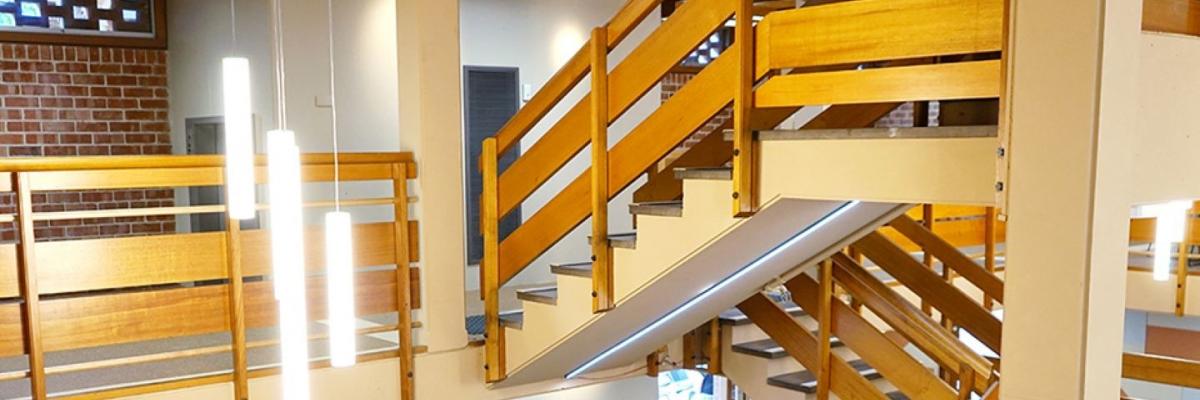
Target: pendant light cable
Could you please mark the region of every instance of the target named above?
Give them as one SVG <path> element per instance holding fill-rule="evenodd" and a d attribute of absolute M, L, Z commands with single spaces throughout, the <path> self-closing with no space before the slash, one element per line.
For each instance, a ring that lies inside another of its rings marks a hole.
<path fill-rule="evenodd" d="M 238 50 L 237 23 L 236 4 L 236 0 L 230 0 L 230 12 L 231 34 L 231 54 L 237 54 Z"/>
<path fill-rule="evenodd" d="M 335 64 L 334 58 L 335 54 L 334 49 L 334 9 L 332 0 L 327 0 L 328 16 L 328 45 L 330 101 L 331 115 L 331 134 L 332 138 L 334 199 L 335 211 L 341 211 L 340 196 L 340 179 L 339 156 L 337 105 Z"/>
<path fill-rule="evenodd" d="M 272 22 L 273 26 L 275 52 L 276 84 L 276 95 L 277 99 L 276 103 L 278 119 L 277 124 L 280 130 L 287 130 L 286 86 L 285 88 L 286 76 L 283 42 L 283 24 L 284 26 L 283 14 L 280 0 L 271 0 L 274 10 Z"/>

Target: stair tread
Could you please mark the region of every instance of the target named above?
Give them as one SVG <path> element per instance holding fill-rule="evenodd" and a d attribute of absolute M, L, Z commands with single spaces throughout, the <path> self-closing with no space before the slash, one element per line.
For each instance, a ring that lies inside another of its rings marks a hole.
<path fill-rule="evenodd" d="M 633 203 L 629 205 L 629 210 L 632 215 L 650 215 L 657 216 L 682 217 L 683 204 L 682 201 L 653 201 L 649 202 Z"/>
<path fill-rule="evenodd" d="M 816 391 L 817 382 L 814 374 L 807 370 L 804 370 L 795 372 L 779 375 L 768 378 L 769 385 L 802 392 L 810 394 Z M 882 377 L 875 369 L 862 360 L 849 361 L 850 366 L 856 370 L 863 376 L 869 380 L 874 380 Z"/>
<path fill-rule="evenodd" d="M 612 247 L 617 248 L 636 249 L 636 232 L 628 232 L 624 233 L 611 234 L 607 237 Z M 589 244 L 593 240 L 590 235 L 588 238 Z"/>
<path fill-rule="evenodd" d="M 735 308 L 721 313 L 719 319 L 722 324 L 737 326 L 747 325 L 753 323 L 740 311 Z M 790 314 L 794 317 L 799 317 L 807 315 L 799 306 L 789 301 L 785 302 L 781 302 L 780 305 Z"/>
<path fill-rule="evenodd" d="M 582 261 L 584 262 L 562 263 L 558 263 L 550 264 L 551 272 L 558 275 L 566 275 L 589 278 L 592 277 L 592 262 L 588 261 Z"/>
<path fill-rule="evenodd" d="M 524 301 L 529 301 L 552 305 L 556 305 L 558 293 L 556 287 L 545 287 L 543 288 L 538 288 L 518 290 L 517 292 L 517 298 Z"/>
<path fill-rule="evenodd" d="M 737 344 L 732 346 L 732 350 L 739 353 L 769 359 L 776 359 L 788 357 L 788 353 L 778 343 L 771 339 L 753 341 Z M 832 337 L 831 344 L 832 347 L 840 347 L 844 345 L 837 337 Z M 814 336 L 819 336 L 819 331 L 812 332 Z"/>
<path fill-rule="evenodd" d="M 689 167 L 685 168 L 675 168 L 674 172 L 676 179 L 718 180 L 732 180 L 732 168 L 728 167 Z"/>
<path fill-rule="evenodd" d="M 502 312 L 499 316 L 501 326 L 519 330 L 523 328 L 523 310 L 514 310 L 516 311 Z"/>
<path fill-rule="evenodd" d="M 894 391 L 886 394 L 886 397 L 890 400 L 908 400 L 910 399 L 906 395 L 899 391 Z"/>

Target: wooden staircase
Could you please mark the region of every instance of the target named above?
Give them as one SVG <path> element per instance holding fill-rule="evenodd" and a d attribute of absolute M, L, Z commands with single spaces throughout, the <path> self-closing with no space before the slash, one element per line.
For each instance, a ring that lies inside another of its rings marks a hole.
<path fill-rule="evenodd" d="M 966 295 L 920 264 L 876 230 L 905 211 L 910 200 L 946 200 L 914 188 L 901 196 L 862 197 L 863 202 L 803 194 L 817 184 L 788 178 L 796 170 L 774 166 L 794 137 L 762 137 L 803 106 L 831 105 L 804 127 L 828 129 L 865 128 L 904 102 L 996 98 L 1000 95 L 1001 0 L 860 0 L 770 13 L 752 27 L 753 3 L 749 0 L 688 0 L 613 69 L 608 71 L 607 55 L 660 1 L 631 0 L 606 26 L 595 29 L 591 40 L 496 136 L 484 142 L 482 159 L 484 186 L 481 221 L 485 242 L 481 276 L 486 314 L 486 373 L 489 383 L 506 386 L 577 373 L 578 357 L 599 359 L 618 348 L 589 354 L 595 341 L 642 337 L 641 327 L 683 332 L 673 325 L 653 323 L 672 315 L 641 310 L 654 302 L 711 311 L 708 315 L 686 315 L 677 319 L 697 322 L 714 318 L 717 304 L 732 306 L 773 279 L 785 279 L 796 304 L 809 314 L 839 320 L 838 329 L 825 322 L 817 333 L 759 294 L 743 302 L 741 308 L 780 348 L 762 338 L 729 346 L 730 358 L 767 356 L 769 362 L 814 366 L 814 360 L 831 359 L 830 373 L 779 370 L 761 381 L 808 391 L 809 378 L 833 377 L 812 390 L 829 390 L 844 398 L 866 395 L 958 397 L 958 392 L 918 360 L 897 364 L 907 352 L 894 337 L 916 335 L 906 341 L 938 349 L 932 360 L 951 376 L 977 377 L 966 387 L 983 394 L 995 375 L 991 363 L 966 353 L 957 339 L 926 314 L 914 315 L 887 296 L 870 297 L 874 288 L 851 273 L 863 267 L 856 260 L 835 254 L 851 244 L 959 325 L 998 349 L 998 322 L 982 308 L 957 305 Z M 737 41 L 614 146 L 607 145 L 608 127 L 700 42 L 732 19 Z M 522 311 L 501 313 L 498 289 L 590 217 L 592 255 L 550 264 L 557 285 L 519 292 Z M 940 133 L 894 141 L 914 150 L 897 157 L 896 173 L 915 176 L 962 163 L 953 157 L 920 163 L 903 162 L 905 156 L 961 146 L 974 150 L 994 146 L 996 127 L 981 127 L 962 137 Z M 592 165 L 502 241 L 497 223 L 591 143 Z M 833 237 L 809 238 L 802 257 L 758 275 L 710 301 L 699 300 L 743 272 L 737 269 L 818 227 L 832 229 Z M 591 75 L 592 90 L 508 168 L 500 172 L 496 161 L 532 129 L 583 77 Z M 998 302 L 997 281 L 970 269 L 935 239 L 910 230 L 901 218 L 896 229 L 937 257 Z M 731 104 L 735 110 L 729 139 L 715 133 L 661 170 L 652 168 L 706 121 Z M 818 262 L 833 257 L 826 268 L 844 288 L 895 314 L 857 314 L 861 307 L 819 296 L 833 280 L 814 280 L 805 274 Z M 608 203 L 646 172 L 650 177 L 629 206 L 637 232 L 608 232 Z M 701 265 L 718 249 L 735 258 L 719 276 Z M 830 130 L 795 133 L 829 141 Z M 882 319 L 899 334 L 875 330 Z M 846 346 L 826 351 L 817 339 Z M 648 354 L 663 343 L 639 343 Z M 644 337 L 666 340 L 668 334 L 658 332 Z M 973 152 L 963 157 L 991 163 Z M 871 350 L 858 357 L 854 348 Z"/>

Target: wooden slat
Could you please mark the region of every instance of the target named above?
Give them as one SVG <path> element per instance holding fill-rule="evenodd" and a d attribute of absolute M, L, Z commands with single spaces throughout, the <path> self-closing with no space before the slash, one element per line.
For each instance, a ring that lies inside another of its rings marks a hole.
<path fill-rule="evenodd" d="M 984 216 L 986 212 L 987 207 L 973 206 L 947 205 L 937 204 L 933 210 L 933 217 L 935 221 L 939 221 L 949 219 L 961 219 L 978 218 Z M 916 206 L 906 213 L 909 217 L 915 220 L 921 220 L 923 217 L 922 207 Z"/>
<path fill-rule="evenodd" d="M 985 222 L 981 217 L 980 219 L 972 219 L 941 221 L 936 223 L 933 231 L 937 236 L 958 248 L 983 245 Z M 920 251 L 920 247 L 889 226 L 877 231 L 906 251 L 911 252 Z M 1004 237 L 1006 232 L 1006 223 L 996 220 L 996 231 L 998 237 Z"/>
<path fill-rule="evenodd" d="M 950 243 L 942 239 L 907 216 L 901 215 L 889 224 L 934 256 L 950 269 L 961 275 L 977 287 L 987 296 L 1003 304 L 1004 284 L 994 273 L 989 272 L 969 258 Z"/>
<path fill-rule="evenodd" d="M 208 286 L 43 300 L 40 304 L 44 315 L 41 329 L 45 351 L 58 351 L 229 331 L 227 311 L 227 285 Z M 394 271 L 359 272 L 356 277 L 356 306 L 358 315 L 370 315 L 394 311 L 396 284 Z M 277 323 L 277 310 L 271 281 L 246 283 L 244 290 L 246 325 L 250 328 L 273 326 Z M 0 306 L 0 357 L 23 354 L 20 337 L 20 313 L 16 305 Z M 307 284 L 309 319 L 314 320 L 326 318 L 325 278 L 308 278 Z"/>
<path fill-rule="evenodd" d="M 819 366 L 816 376 L 818 380 L 817 387 L 817 396 L 819 400 L 829 400 L 831 385 L 831 359 L 832 351 L 831 346 L 833 333 L 833 304 L 835 300 L 833 290 L 833 264 L 831 260 L 821 262 L 819 273 L 820 279 L 819 287 L 814 291 L 808 292 L 817 294 L 817 302 L 797 303 L 802 305 L 808 305 L 809 314 L 817 317 L 819 333 L 818 339 L 819 349 L 818 353 L 819 359 Z M 813 296 L 804 296 L 804 300 L 811 300 Z M 801 294 L 794 294 L 794 299 Z M 808 277 L 801 275 L 798 279 Z"/>
<path fill-rule="evenodd" d="M 1194 388 L 1200 388 L 1200 362 L 1153 355 L 1132 353 L 1124 353 L 1122 373 L 1123 378 Z"/>
<path fill-rule="evenodd" d="M 984 269 L 990 274 L 995 275 L 996 271 L 996 257 L 997 237 L 996 233 L 997 217 L 997 209 L 994 207 L 988 207 L 985 212 L 984 223 Z M 988 295 L 984 295 L 983 307 L 987 310 L 994 310 L 994 298 Z"/>
<path fill-rule="evenodd" d="M 609 196 L 610 200 L 631 183 L 664 154 L 686 138 L 687 134 L 693 131 L 730 103 L 737 62 L 732 58 L 719 57 L 686 85 L 674 96 L 640 124 L 609 151 L 610 169 Z M 504 283 L 586 218 L 588 214 L 589 172 L 585 171 L 560 191 L 558 195 L 507 237 L 500 246 L 500 284 Z M 695 5 L 708 4 L 704 1 L 696 1 Z M 735 43 L 728 51 L 737 51 Z M 615 81 L 615 76 L 610 78 L 610 82 Z"/>
<path fill-rule="evenodd" d="M 751 216 L 758 208 L 758 191 L 756 185 L 757 152 L 750 121 L 755 104 L 754 91 L 755 76 L 754 61 L 754 37 L 752 0 L 737 0 L 736 23 L 734 30 L 735 42 L 741 43 L 736 53 L 738 64 L 732 113 L 733 125 L 733 168 L 732 173 L 733 183 L 732 215 L 740 217 Z"/>
<path fill-rule="evenodd" d="M 1131 244 L 1138 243 L 1151 243 L 1155 241 L 1156 218 L 1132 218 L 1130 222 L 1130 228 L 1129 241 Z M 1193 221 L 1189 224 L 1191 228 L 1187 235 L 1192 238 L 1191 245 L 1200 245 L 1200 223 L 1194 220 L 1200 217 L 1193 216 Z"/>
<path fill-rule="evenodd" d="M 905 286 L 923 299 L 927 300 L 941 312 L 969 331 L 983 343 L 999 354 L 1001 343 L 1001 322 L 978 304 L 955 287 L 943 281 L 940 277 L 928 270 L 898 247 L 879 234 L 872 232 L 853 245 L 867 257 L 874 261 Z"/>
<path fill-rule="evenodd" d="M 10 337 L 0 343 L 20 346 L 18 354 L 26 354 L 30 373 L 30 384 L 32 397 L 37 400 L 45 399 L 47 394 L 44 351 L 49 347 L 44 344 L 45 340 L 43 328 L 50 325 L 44 323 L 39 286 L 39 268 L 40 262 L 37 258 L 37 249 L 32 216 L 33 210 L 31 184 L 27 172 L 10 174 L 15 195 L 17 222 L 16 227 L 18 242 L 16 249 L 17 274 L 19 293 L 23 301 L 18 308 L 14 308 L 18 313 L 16 331 L 20 333 L 14 338 Z M 53 311 L 47 315 L 54 316 Z"/>
<path fill-rule="evenodd" d="M 182 168 L 150 167 L 138 169 L 116 169 L 45 171 L 30 173 L 33 190 L 38 191 L 65 190 L 85 190 L 182 187 L 189 186 L 214 186 L 223 184 L 224 167 L 194 167 Z M 390 164 L 373 163 L 371 164 L 345 164 L 339 166 L 340 174 L 339 179 L 345 181 L 365 181 L 390 179 Z M 327 182 L 333 180 L 332 165 L 301 165 L 301 177 L 303 182 Z M 256 167 L 256 183 L 267 183 L 266 167 Z"/>
<path fill-rule="evenodd" d="M 354 262 L 356 267 L 376 266 L 397 264 L 393 222 L 354 224 L 353 229 Z M 243 231 L 242 236 L 244 274 L 248 276 L 269 275 L 272 271 L 270 259 L 270 230 Z M 319 227 L 307 227 L 305 233 L 306 249 L 305 260 L 325 260 L 324 251 L 324 241 L 320 240 L 323 230 Z M 324 271 L 323 262 L 306 262 L 308 271 Z M 412 237 L 412 230 L 410 225 L 410 237 Z"/>
<path fill-rule="evenodd" d="M 1198 224 L 1196 218 L 1186 218 L 1184 222 L 1184 234 L 1176 256 L 1177 257 L 1176 274 L 1176 288 L 1175 305 L 1174 309 L 1176 317 L 1183 317 L 1186 311 L 1189 274 L 1190 270 L 1189 265 L 1191 257 L 1191 248 L 1188 244 L 1198 240 L 1192 235 Z M 1190 216 L 1200 212 L 1200 201 L 1196 201 L 1189 210 L 1187 215 Z"/>
<path fill-rule="evenodd" d="M 865 361 L 910 398 L 938 400 L 951 400 L 956 398 L 954 390 L 911 356 L 900 346 L 890 340 L 869 322 L 840 300 L 832 300 L 829 305 L 830 319 L 836 320 L 837 324 L 832 324 L 833 333 Z M 821 310 L 824 305 L 819 298 L 822 291 L 819 284 L 806 275 L 802 274 L 786 283 L 792 295 L 793 300 L 804 309 L 810 311 Z"/>
<path fill-rule="evenodd" d="M 763 294 L 759 293 L 742 302 L 738 307 L 756 325 L 765 332 L 797 361 L 809 370 L 815 370 L 818 364 L 817 339 L 787 313 Z M 839 398 L 850 399 L 870 399 L 883 400 L 887 397 L 869 381 L 868 381 L 838 355 L 831 355 L 831 376 L 832 390 Z"/>
<path fill-rule="evenodd" d="M 1200 36 L 1200 0 L 1143 0 L 1143 6 L 1142 29 L 1148 31 L 1182 34 Z"/>
<path fill-rule="evenodd" d="M 87 170 L 172 168 L 224 167 L 225 163 L 224 155 L 142 155 L 140 156 L 80 156 L 58 157 L 13 157 L 0 159 L 0 171 L 9 172 L 62 171 Z M 411 164 L 415 161 L 411 152 L 393 152 L 389 153 L 339 153 L 339 163 L 344 165 L 357 164 L 380 164 L 403 163 Z M 332 153 L 305 153 L 300 156 L 301 165 L 333 165 L 333 157 Z M 255 160 L 256 165 L 263 166 L 267 164 L 267 155 L 256 155 Z M 411 179 L 416 177 L 416 169 L 409 171 Z"/>
<path fill-rule="evenodd" d="M 227 276 L 229 280 L 229 287 L 227 291 L 227 314 L 229 321 L 231 340 L 230 344 L 233 367 L 233 383 L 236 400 L 249 400 L 249 395 L 247 371 L 248 371 L 246 337 L 244 291 L 240 220 L 227 216 L 226 220 L 225 243 L 225 256 L 224 263 L 227 267 Z"/>
<path fill-rule="evenodd" d="M 912 58 L 997 51 L 1001 50 L 1003 0 L 859 0 L 824 6 L 773 13 L 762 22 L 770 28 L 768 62 L 758 68 L 778 69 L 782 68 L 857 63 Z"/>
<path fill-rule="evenodd" d="M 609 123 L 614 122 L 626 111 L 702 40 L 712 32 L 732 14 L 732 4 L 727 0 L 694 0 L 681 7 L 673 18 L 667 20 L 626 57 L 609 75 Z M 590 94 L 574 106 L 525 153 L 503 172 L 499 180 L 500 196 L 498 209 L 501 216 L 507 215 L 579 152 L 589 142 L 588 123 Z"/>
<path fill-rule="evenodd" d="M 591 58 L 592 65 L 590 106 L 591 110 L 590 139 L 591 144 L 590 193 L 590 200 L 592 219 L 592 241 L 591 245 L 592 259 L 592 310 L 597 313 L 611 309 L 615 304 L 614 283 L 611 247 L 608 241 L 608 180 L 609 176 L 608 137 L 608 109 L 609 89 L 607 48 L 602 44 L 607 42 L 607 30 L 603 28 L 595 28 L 592 34 Z"/>
<path fill-rule="evenodd" d="M 853 104 L 931 100 L 972 99 L 997 97 L 1000 93 L 1001 65 L 999 61 L 973 61 L 965 62 L 844 71 L 820 72 L 773 77 L 756 90 L 755 106 L 760 107 L 789 107 L 826 104 Z"/>
<path fill-rule="evenodd" d="M 979 374 L 989 374 L 993 365 L 964 344 L 952 333 L 945 330 L 928 316 L 862 267 L 861 263 L 848 256 L 842 255 L 834 255 L 835 268 L 833 277 L 857 300 L 867 307 L 882 320 L 941 366 L 946 367 L 967 363 Z"/>
<path fill-rule="evenodd" d="M 397 314 L 397 338 L 399 365 L 399 376 L 401 400 L 411 400 L 415 398 L 415 390 L 412 325 L 413 292 L 419 293 L 419 285 L 413 285 L 411 280 L 413 269 L 409 267 L 409 252 L 411 239 L 409 223 L 407 165 L 402 163 L 392 164 L 393 197 L 398 200 L 393 205 L 393 247 L 397 266 L 394 272 L 396 283 L 394 292 Z"/>

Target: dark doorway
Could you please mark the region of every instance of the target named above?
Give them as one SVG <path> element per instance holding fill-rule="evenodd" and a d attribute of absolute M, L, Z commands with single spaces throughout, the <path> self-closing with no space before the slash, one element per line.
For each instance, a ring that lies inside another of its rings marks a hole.
<path fill-rule="evenodd" d="M 496 134 L 520 108 L 520 93 L 519 72 L 518 68 L 464 66 L 464 110 L 466 170 L 466 190 L 468 242 L 468 264 L 478 264 L 483 252 L 483 245 L 479 222 L 479 201 L 482 188 L 482 179 L 478 163 L 483 140 Z M 505 237 L 520 225 L 521 216 L 519 208 L 501 220 L 499 226 L 500 238 Z M 500 156 L 499 167 L 501 172 L 514 162 L 519 155 L 519 149 L 515 148 Z"/>

